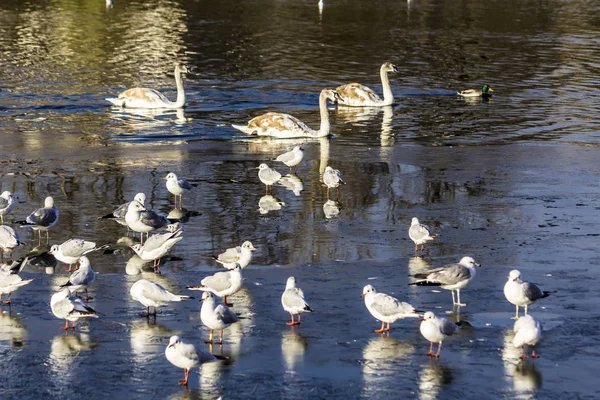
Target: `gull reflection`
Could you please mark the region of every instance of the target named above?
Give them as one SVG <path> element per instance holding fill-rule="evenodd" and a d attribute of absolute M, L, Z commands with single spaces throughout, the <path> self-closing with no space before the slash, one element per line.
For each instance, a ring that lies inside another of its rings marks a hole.
<path fill-rule="evenodd" d="M 89 335 L 79 332 L 75 335 L 66 335 L 61 333 L 53 338 L 51 346 L 48 365 L 51 372 L 57 382 L 63 382 L 72 378 L 77 374 L 77 363 L 74 362 L 80 357 L 80 353 L 91 350 L 97 347 L 97 344 L 91 341 Z"/>
<path fill-rule="evenodd" d="M 419 399 L 424 400 L 437 399 L 441 388 L 441 386 L 450 384 L 453 380 L 451 368 L 442 365 L 439 359 L 430 358 L 428 366 L 424 367 L 419 374 Z"/>
<path fill-rule="evenodd" d="M 324 203 L 323 208 L 323 210 L 326 218 L 329 219 L 336 217 L 339 215 L 341 206 L 339 202 L 334 200 L 328 200 Z"/>
<path fill-rule="evenodd" d="M 424 272 L 430 269 L 431 265 L 431 263 L 427 261 L 422 257 L 421 257 L 415 256 L 417 257 L 413 257 L 409 258 L 408 267 L 409 275 L 413 275 L 419 273 Z"/>
<path fill-rule="evenodd" d="M 300 196 L 301 192 L 303 189 L 303 183 L 301 179 L 297 175 L 293 174 L 289 174 L 282 177 L 279 182 L 281 184 L 287 189 L 293 192 L 296 196 Z"/>
<path fill-rule="evenodd" d="M 536 391 L 542 387 L 542 374 L 536 369 L 535 364 L 527 360 L 520 360 L 521 350 L 513 345 L 514 334 L 512 329 L 507 329 L 504 333 L 504 346 L 502 352 L 502 358 L 505 371 L 505 375 L 508 379 L 512 379 L 513 388 L 515 392 L 515 398 L 522 399 L 528 399 L 537 398 Z"/>
<path fill-rule="evenodd" d="M 299 332 L 296 332 L 293 327 L 289 330 L 284 330 L 282 336 L 281 347 L 283 360 L 286 368 L 286 372 L 295 371 L 298 365 L 302 364 L 304 358 L 304 354 L 308 346 L 308 339 Z"/>
<path fill-rule="evenodd" d="M 210 399 L 218 399 L 222 394 L 220 381 L 225 365 L 224 361 L 218 360 L 220 361 L 205 363 L 200 367 L 200 376 L 199 389 L 203 396 Z"/>
<path fill-rule="evenodd" d="M 127 275 L 140 275 L 143 271 L 145 266 L 147 270 L 153 270 L 152 266 L 154 262 L 150 261 L 145 261 L 136 254 L 135 254 L 130 258 L 129 258 L 126 264 L 125 269 Z"/>
<path fill-rule="evenodd" d="M 382 382 L 386 382 L 397 376 L 398 370 L 398 366 L 405 362 L 403 359 L 414 354 L 416 346 L 412 343 L 404 342 L 394 337 L 387 335 L 381 335 L 371 338 L 363 350 L 363 359 L 362 370 L 365 389 L 370 390 L 371 387 L 377 386 Z"/>
<path fill-rule="evenodd" d="M 53 255 L 48 253 L 51 247 L 45 245 L 35 247 L 28 253 L 26 261 L 26 266 L 29 266 L 35 269 L 43 269 L 45 273 L 49 274 L 53 274 L 58 263 L 57 259 Z"/>
<path fill-rule="evenodd" d="M 0 342 L 10 342 L 13 347 L 21 347 L 23 343 L 27 336 L 27 329 L 25 325 L 20 321 L 20 319 L 11 315 L 10 312 L 2 312 L 0 315 Z"/>
<path fill-rule="evenodd" d="M 172 210 L 171 210 L 167 216 L 168 220 L 175 220 L 180 223 L 186 223 L 190 218 L 191 217 L 198 214 L 197 212 L 191 211 L 184 208 L 176 208 Z"/>
<path fill-rule="evenodd" d="M 259 203 L 259 207 L 258 211 L 262 214 L 266 214 L 272 211 L 276 211 L 280 210 L 285 203 L 271 195 L 265 195 L 260 198 Z"/>
<path fill-rule="evenodd" d="M 133 359 L 134 363 L 142 365 L 149 359 L 154 359 L 161 351 L 164 352 L 165 344 L 164 338 L 168 338 L 179 333 L 174 331 L 167 327 L 155 322 L 151 322 L 145 319 L 133 320 L 130 336 L 130 343 L 133 355 Z"/>

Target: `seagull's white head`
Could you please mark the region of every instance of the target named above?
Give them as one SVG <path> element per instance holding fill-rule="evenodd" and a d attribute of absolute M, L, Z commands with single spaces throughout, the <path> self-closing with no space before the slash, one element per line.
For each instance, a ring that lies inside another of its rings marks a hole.
<path fill-rule="evenodd" d="M 256 249 L 250 241 L 245 241 L 242 245 L 241 247 L 245 249 L 248 249 L 252 251 L 255 251 Z"/>
<path fill-rule="evenodd" d="M 295 277 L 292 276 L 288 278 L 286 284 L 286 290 L 288 289 L 295 288 L 296 286 L 296 284 Z"/>
<path fill-rule="evenodd" d="M 171 336 L 170 339 L 168 347 L 172 347 L 176 344 L 180 342 L 180 340 L 179 336 L 175 335 L 173 336 Z"/>
<path fill-rule="evenodd" d="M 480 268 L 481 264 L 475 262 L 475 261 L 472 257 L 466 256 L 467 257 L 463 257 L 460 261 L 459 264 L 464 265 L 462 266 L 472 267 L 476 266 Z"/>
<path fill-rule="evenodd" d="M 433 312 L 429 311 L 423 315 L 423 320 L 431 320 L 435 318 L 435 314 Z"/>
<path fill-rule="evenodd" d="M 214 299 L 214 295 L 210 292 L 205 291 L 202 295 L 202 297 L 200 301 L 205 301 L 209 299 Z"/>
<path fill-rule="evenodd" d="M 411 222 L 411 226 L 418 225 L 419 223 L 419 221 L 417 217 L 413 217 Z"/>
<path fill-rule="evenodd" d="M 146 200 L 146 196 L 145 194 L 140 192 L 141 193 L 137 193 L 134 198 L 134 201 L 136 201 L 144 205 Z"/>
<path fill-rule="evenodd" d="M 44 205 L 45 208 L 50 208 L 54 207 L 54 201 L 52 197 L 51 196 L 47 196 L 49 197 L 46 197 Z"/>
<path fill-rule="evenodd" d="M 363 288 L 363 292 L 361 296 L 362 297 L 363 297 L 370 293 L 376 293 L 376 292 L 375 288 L 371 285 L 367 285 Z"/>
<path fill-rule="evenodd" d="M 511 270 L 508 276 L 508 280 L 511 281 L 519 281 L 521 277 L 521 274 L 519 270 L 513 269 L 515 270 Z"/>
<path fill-rule="evenodd" d="M 1 197 L 7 200 L 11 198 L 12 196 L 11 192 L 9 191 L 4 191 L 0 196 Z"/>
<path fill-rule="evenodd" d="M 172 173 L 168 173 L 166 177 L 162 179 L 165 180 L 172 180 L 177 181 L 177 177 L 176 174 L 171 172 Z"/>
<path fill-rule="evenodd" d="M 53 254 L 59 251 L 59 245 L 55 245 L 57 244 L 53 245 L 50 249 L 51 250 L 47 252 L 50 254 Z"/>

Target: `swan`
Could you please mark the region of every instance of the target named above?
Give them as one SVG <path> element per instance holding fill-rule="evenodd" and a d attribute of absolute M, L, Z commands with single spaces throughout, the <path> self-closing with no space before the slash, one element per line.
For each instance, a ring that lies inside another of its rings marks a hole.
<path fill-rule="evenodd" d="M 462 97 L 490 97 L 492 96 L 490 92 L 494 92 L 494 91 L 489 85 L 485 84 L 482 88 L 481 90 L 470 89 L 457 92 L 457 96 L 458 95 Z"/>
<path fill-rule="evenodd" d="M 296 118 L 288 114 L 271 112 L 261 115 L 250 120 L 247 125 L 238 125 L 232 124 L 233 127 L 249 135 L 268 136 L 279 138 L 298 138 L 302 137 L 315 138 L 329 136 L 330 126 L 327 108 L 327 100 L 336 101 L 337 97 L 336 91 L 332 89 L 323 89 L 320 94 L 319 99 L 319 103 L 321 122 L 319 130 L 314 130 Z"/>
<path fill-rule="evenodd" d="M 336 89 L 338 96 L 337 104 L 342 106 L 361 107 L 379 107 L 391 105 L 393 104 L 394 100 L 388 77 L 388 72 L 399 72 L 396 66 L 389 62 L 385 62 L 380 69 L 380 74 L 383 90 L 383 100 L 371 89 L 358 83 L 354 83 L 338 86 Z"/>
<path fill-rule="evenodd" d="M 176 64 L 174 71 L 177 89 L 177 99 L 174 103 L 157 90 L 145 88 L 135 88 L 129 89 L 119 94 L 118 98 L 106 98 L 106 100 L 119 107 L 154 109 L 160 108 L 177 109 L 185 107 L 185 94 L 181 75 L 190 71 L 184 64 Z"/>

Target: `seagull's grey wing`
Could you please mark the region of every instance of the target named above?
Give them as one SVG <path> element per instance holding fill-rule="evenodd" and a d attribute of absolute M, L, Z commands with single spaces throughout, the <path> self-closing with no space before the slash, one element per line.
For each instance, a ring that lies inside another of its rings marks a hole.
<path fill-rule="evenodd" d="M 295 157 L 295 155 L 293 151 L 289 151 L 280 155 L 276 158 L 276 161 L 279 161 L 284 163 L 292 161 Z"/>
<path fill-rule="evenodd" d="M 5 197 L 0 197 L 0 209 L 4 209 L 4 208 L 8 207 L 9 203 L 9 200 L 4 198 Z"/>
<path fill-rule="evenodd" d="M 204 278 L 201 282 L 202 285 L 216 291 L 222 291 L 228 289 L 231 285 L 231 276 L 229 272 L 219 272 L 211 276 Z"/>
<path fill-rule="evenodd" d="M 225 263 L 232 263 L 237 262 L 240 258 L 241 252 L 241 248 L 239 245 L 238 247 L 232 248 L 227 249 L 225 252 L 220 254 L 217 259 L 218 260 Z"/>
<path fill-rule="evenodd" d="M 163 302 L 173 301 L 177 301 L 181 300 L 181 297 L 173 294 L 167 290 L 161 285 L 149 282 L 146 282 L 141 288 L 143 297 L 156 301 Z"/>
<path fill-rule="evenodd" d="M 72 309 L 69 313 L 69 315 L 93 315 L 97 313 L 93 308 L 86 304 L 80 299 L 72 296 L 67 299 L 71 304 Z"/>
<path fill-rule="evenodd" d="M 415 225 L 412 225 L 409 229 L 409 235 L 412 239 L 417 240 L 421 240 L 429 236 L 430 232 L 428 228 L 423 225 L 419 224 Z"/>
<path fill-rule="evenodd" d="M 337 179 L 340 183 L 344 183 L 341 172 L 339 170 L 335 169 L 334 171 Z"/>
<path fill-rule="evenodd" d="M 144 244 L 143 247 L 144 250 L 149 252 L 159 248 L 172 236 L 172 233 L 168 232 L 169 233 L 155 234 L 153 235 L 148 238 Z"/>
<path fill-rule="evenodd" d="M 186 343 L 178 343 L 177 346 L 177 351 L 184 357 L 190 360 L 200 363 L 200 357 L 197 350 L 194 345 Z"/>
<path fill-rule="evenodd" d="M 25 221 L 29 224 L 41 226 L 48 226 L 56 221 L 58 217 L 57 210 L 54 208 L 39 208 L 28 216 Z"/>
<path fill-rule="evenodd" d="M 155 229 L 161 228 L 167 225 L 169 222 L 165 217 L 151 210 L 150 210 L 140 212 L 140 219 L 142 223 Z"/>
<path fill-rule="evenodd" d="M 90 284 L 88 282 L 90 278 L 89 277 L 88 271 L 84 271 L 83 269 L 79 269 L 74 272 L 73 272 L 69 278 L 69 282 L 65 285 L 68 286 L 86 285 Z"/>
<path fill-rule="evenodd" d="M 179 178 L 178 181 L 179 186 L 183 188 L 184 189 L 189 190 L 193 188 L 193 186 L 186 180 L 182 178 Z"/>
<path fill-rule="evenodd" d="M 304 294 L 302 290 L 298 288 L 291 288 L 285 290 L 282 297 L 282 302 L 286 308 L 296 308 L 303 309 L 307 304 L 304 298 Z"/>
<path fill-rule="evenodd" d="M 429 273 L 426 279 L 432 282 L 438 282 L 445 285 L 451 285 L 471 278 L 471 271 L 467 268 L 459 264 L 451 264 L 447 266 Z"/>
<path fill-rule="evenodd" d="M 380 314 L 386 316 L 390 316 L 400 314 L 410 314 L 415 312 L 415 310 L 410 304 L 400 301 L 393 297 L 383 293 L 376 293 L 372 302 L 371 307 Z"/>
<path fill-rule="evenodd" d="M 531 301 L 535 301 L 544 297 L 545 297 L 543 292 L 534 284 L 529 282 L 523 282 L 522 284 L 522 288 L 526 297 Z"/>
<path fill-rule="evenodd" d="M 86 241 L 81 239 L 70 239 L 62 244 L 60 247 L 61 252 L 66 256 L 73 257 L 79 257 L 86 253 L 95 248 L 95 243 Z"/>
<path fill-rule="evenodd" d="M 226 324 L 231 324 L 239 321 L 238 316 L 227 307 L 221 304 L 219 304 L 214 310 L 216 316 Z"/>
<path fill-rule="evenodd" d="M 440 332 L 445 335 L 449 336 L 453 334 L 458 328 L 458 326 L 452 322 L 445 318 L 440 318 L 438 319 L 439 323 Z"/>
<path fill-rule="evenodd" d="M 115 218 L 124 219 L 131 201 L 121 205 L 116 209 L 112 213 Z"/>

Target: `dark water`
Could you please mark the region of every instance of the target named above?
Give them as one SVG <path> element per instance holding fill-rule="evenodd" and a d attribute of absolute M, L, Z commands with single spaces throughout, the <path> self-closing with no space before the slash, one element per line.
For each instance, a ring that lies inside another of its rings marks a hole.
<path fill-rule="evenodd" d="M 185 239 L 174 247 L 159 276 L 135 267 L 129 252 L 90 255 L 92 266 L 100 274 L 90 292 L 102 318 L 82 324 L 78 335 L 65 337 L 49 306 L 50 295 L 67 279 L 63 265 L 50 275 L 41 267 L 29 267 L 22 275 L 36 280 L 13 295 L 13 307 L 3 306 L 0 316 L 0 393 L 3 398 L 273 398 L 597 398 L 596 372 L 599 353 L 598 269 L 600 100 L 598 93 L 600 6 L 594 1 L 327 1 L 321 14 L 315 1 L 117 1 L 109 8 L 103 1 L 0 1 L 0 189 L 15 192 L 20 202 L 7 223 L 23 218 L 52 194 L 62 215 L 49 237 L 52 245 L 74 236 L 111 244 L 126 233 L 117 223 L 95 219 L 142 190 L 153 208 L 170 214 L 174 204 L 161 179 L 171 170 L 199 185 L 184 197 Z M 161 308 L 155 324 L 138 316 L 143 307 L 129 298 L 129 287 L 143 275 L 177 292 L 219 269 L 209 256 L 249 239 L 259 249 L 245 273 L 245 289 L 232 298 L 242 321 L 227 330 L 225 346 L 211 350 L 229 358 L 191 373 L 189 390 L 176 386 L 183 373 L 165 360 L 164 349 L 173 333 L 198 344 L 209 334 L 200 321 L 197 299 Z M 298 193 L 276 185 L 273 195 L 286 204 L 278 211 L 258 212 L 266 200 L 255 169 L 298 142 L 250 139 L 229 127 L 266 111 L 289 112 L 315 128 L 319 122 L 317 99 L 320 89 L 357 80 L 381 93 L 377 68 L 388 59 L 401 71 L 390 78 L 397 105 L 383 110 L 330 110 L 333 138 L 303 143 L 306 158 L 296 172 L 303 185 Z M 378 327 L 359 297 L 365 284 L 452 319 L 469 322 L 456 338 L 444 344 L 441 361 L 430 361 L 416 321 L 399 321 L 385 338 L 371 331 Z M 556 293 L 530 308 L 546 329 L 536 363 L 520 362 L 511 344 L 512 306 L 503 298 L 502 287 L 512 268 L 519 268 L 526 278 Z M 183 111 L 127 111 L 110 108 L 104 99 L 136 84 L 156 88 L 175 98 L 172 64 L 177 60 L 196 67 L 185 79 L 188 107 Z M 469 306 L 450 314 L 450 293 L 406 286 L 411 273 L 460 259 L 464 254 L 473 256 L 484 265 L 462 296 Z M 293 330 L 283 324 L 289 316 L 280 307 L 280 296 L 289 275 L 295 275 L 315 311 Z M 320 174 L 328 164 L 341 170 L 348 184 L 341 189 L 338 216 L 327 218 Z M 441 233 L 421 258 L 416 258 L 406 230 L 415 215 Z M 467 101 L 454 95 L 456 90 L 479 87 L 486 82 L 496 90 L 490 101 Z M 19 231 L 27 245 L 14 252 L 23 256 L 38 243 L 28 231 Z"/>

